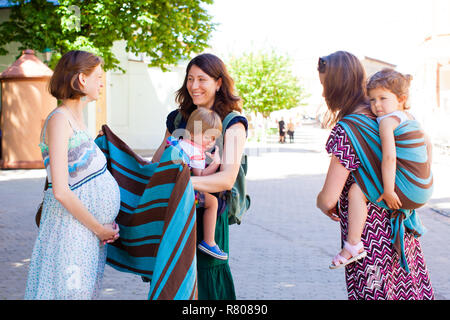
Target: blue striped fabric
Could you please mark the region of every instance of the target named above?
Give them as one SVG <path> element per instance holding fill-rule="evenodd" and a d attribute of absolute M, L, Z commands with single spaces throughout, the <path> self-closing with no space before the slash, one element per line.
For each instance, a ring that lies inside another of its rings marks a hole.
<path fill-rule="evenodd" d="M 405 231 L 412 232 L 416 237 L 425 233 L 426 229 L 422 224 L 415 210 L 425 204 L 431 197 L 433 190 L 433 176 L 431 170 L 431 164 L 428 158 L 425 137 L 419 123 L 414 120 L 408 120 L 397 127 L 394 132 L 397 156 L 395 186 L 395 190 L 402 203 L 402 208 L 398 210 L 391 210 L 391 224 L 393 232 L 392 242 L 400 257 L 400 264 L 409 272 L 405 254 L 403 241 Z M 389 210 L 384 201 L 378 203 L 377 200 L 383 192 L 381 165 L 382 156 L 381 141 L 378 130 L 378 123 L 373 119 L 361 114 L 353 114 L 344 117 L 339 123 L 346 132 L 355 151 L 361 163 L 360 167 L 353 172 L 355 179 L 369 201 Z"/>
<path fill-rule="evenodd" d="M 103 135 L 94 140 L 106 156 L 109 170 L 119 184 L 121 197 L 121 207 L 116 221 L 120 228 L 120 238 L 112 244 L 108 244 L 107 263 L 115 269 L 145 277 L 151 281 L 148 299 L 162 299 L 166 300 L 177 299 L 197 299 L 196 235 L 196 217 L 194 192 L 190 179 L 189 167 L 182 162 L 180 153 L 171 146 L 165 150 L 159 163 L 149 163 L 136 154 L 107 127 L 102 126 Z"/>

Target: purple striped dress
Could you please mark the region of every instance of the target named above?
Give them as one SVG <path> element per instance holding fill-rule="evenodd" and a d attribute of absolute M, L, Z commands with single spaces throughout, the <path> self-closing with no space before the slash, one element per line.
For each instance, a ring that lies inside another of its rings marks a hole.
<path fill-rule="evenodd" d="M 432 287 L 419 241 L 411 233 L 405 233 L 405 252 L 410 270 L 409 275 L 400 265 L 398 256 L 391 243 L 391 227 L 388 211 L 372 203 L 368 203 L 368 215 L 362 236 L 362 241 L 368 254 L 365 258 L 347 266 L 345 272 L 348 295 L 349 300 L 427 300 L 434 299 Z M 360 164 L 358 157 L 352 147 L 344 130 L 340 125 L 336 125 L 331 132 L 326 144 L 326 151 L 336 156 L 344 167 L 350 171 L 357 169 Z M 342 241 L 346 239 L 348 216 L 348 192 L 354 181 L 353 175 L 349 175 L 339 200 L 339 210 Z"/>

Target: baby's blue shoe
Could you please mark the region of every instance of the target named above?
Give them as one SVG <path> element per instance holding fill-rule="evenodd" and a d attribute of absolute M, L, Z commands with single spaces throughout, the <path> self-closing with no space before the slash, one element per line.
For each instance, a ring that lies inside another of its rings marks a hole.
<path fill-rule="evenodd" d="M 215 258 L 223 260 L 227 260 L 228 258 L 228 254 L 224 252 L 216 245 L 212 247 L 207 244 L 203 239 L 198 245 L 198 249 L 211 256 Z"/>

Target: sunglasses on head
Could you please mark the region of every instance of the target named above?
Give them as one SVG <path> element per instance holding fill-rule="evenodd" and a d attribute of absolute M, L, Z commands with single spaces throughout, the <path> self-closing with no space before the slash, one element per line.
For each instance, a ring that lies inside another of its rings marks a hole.
<path fill-rule="evenodd" d="M 327 62 L 325 57 L 320 57 L 318 62 L 318 66 L 317 71 L 318 69 L 319 73 L 324 73 L 326 69 Z"/>

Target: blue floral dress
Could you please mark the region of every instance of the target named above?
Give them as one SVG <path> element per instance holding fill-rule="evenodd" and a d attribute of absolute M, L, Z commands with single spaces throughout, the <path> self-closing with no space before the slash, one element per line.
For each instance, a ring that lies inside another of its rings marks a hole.
<path fill-rule="evenodd" d="M 44 136 L 40 145 L 48 177 L 49 187 L 45 192 L 39 231 L 32 254 L 29 270 L 25 295 L 25 299 L 92 299 L 97 297 L 103 276 L 106 259 L 106 246 L 102 245 L 96 235 L 81 223 L 54 198 L 51 181 L 51 176 L 48 147 L 45 143 L 45 133 L 48 120 L 56 112 L 65 113 L 57 109 L 47 118 L 43 131 Z M 84 131 L 75 129 L 69 121 L 74 131 L 69 141 L 68 156 L 69 187 L 77 196 L 90 213 L 102 224 L 112 223 L 117 216 L 120 206 L 120 196 L 118 184 L 106 168 L 106 158 L 90 136 Z"/>

